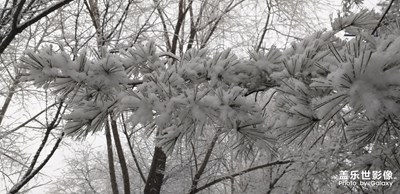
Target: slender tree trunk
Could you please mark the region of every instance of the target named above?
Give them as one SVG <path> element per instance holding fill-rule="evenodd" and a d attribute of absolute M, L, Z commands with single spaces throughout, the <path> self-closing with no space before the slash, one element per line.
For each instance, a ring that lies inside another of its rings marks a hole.
<path fill-rule="evenodd" d="M 130 194 L 130 184 L 128 168 L 126 162 L 123 151 L 119 136 L 117 124 L 115 120 L 111 120 L 111 127 L 113 135 L 116 148 L 118 157 L 119 159 L 121 169 L 123 178 L 124 189 L 124 193 L 126 194 Z"/>
<path fill-rule="evenodd" d="M 105 129 L 106 136 L 107 148 L 108 161 L 110 178 L 111 185 L 112 191 L 113 194 L 118 194 L 118 187 L 116 179 L 114 163 L 113 157 L 112 144 L 110 128 L 108 122 L 106 122 Z"/>
<path fill-rule="evenodd" d="M 124 117 L 123 113 L 121 117 L 123 126 L 123 132 L 127 140 L 128 146 L 129 149 L 133 158 L 138 171 L 140 175 L 142 180 L 143 180 L 144 184 L 147 182 L 143 172 L 139 164 L 139 162 L 135 153 L 134 154 L 133 145 L 130 139 L 130 135 L 128 134 L 124 118 Z"/>
<path fill-rule="evenodd" d="M 191 25 L 190 26 L 189 39 L 187 47 L 187 50 L 191 49 L 193 46 L 194 40 L 198 30 L 197 28 L 198 28 L 202 18 L 203 14 L 203 12 L 208 3 L 208 0 L 204 0 L 206 1 L 203 1 L 200 7 L 200 9 L 197 18 L 196 23 L 194 23 L 193 7 L 192 4 L 189 4 L 189 9 Z"/>
<path fill-rule="evenodd" d="M 267 31 L 268 31 L 268 27 L 270 22 L 270 18 L 272 13 L 271 12 L 271 2 L 267 0 L 266 2 L 267 4 L 268 13 L 265 25 L 263 29 L 262 35 L 261 35 L 259 43 L 257 47 L 256 48 L 256 52 L 258 52 L 259 51 L 261 47 Z"/>
<path fill-rule="evenodd" d="M 155 148 L 152 162 L 147 180 L 144 191 L 145 194 L 158 194 L 160 193 L 163 180 L 164 176 L 164 172 L 166 164 L 166 160 L 167 158 L 163 151 L 161 147 L 156 146 Z"/>

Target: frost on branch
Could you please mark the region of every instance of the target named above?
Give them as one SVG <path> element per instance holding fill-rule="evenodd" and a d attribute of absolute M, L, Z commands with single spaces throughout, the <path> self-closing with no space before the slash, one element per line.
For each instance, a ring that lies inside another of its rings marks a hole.
<path fill-rule="evenodd" d="M 342 107 L 348 103 L 354 110 L 360 110 L 364 109 L 367 117 L 374 119 L 381 117 L 386 117 L 399 114 L 400 108 L 398 101 L 400 83 L 399 74 L 399 66 L 398 62 L 400 59 L 400 38 L 390 40 L 390 43 L 384 41 L 377 45 L 370 45 L 362 40 L 359 36 L 348 43 L 347 48 L 343 50 L 343 54 L 340 59 L 337 69 L 329 74 L 326 78 L 320 78 L 314 79 L 313 87 L 320 88 L 329 88 L 336 93 L 315 101 L 315 105 L 320 119 L 325 119 L 328 111 L 336 110 L 336 107 L 341 106 Z"/>
<path fill-rule="evenodd" d="M 334 37 L 334 32 L 318 32 L 297 43 L 293 43 L 291 48 L 283 52 L 284 64 L 285 69 L 280 72 L 275 72 L 273 77 L 280 83 L 278 89 L 279 95 L 275 95 L 276 105 L 280 113 L 275 116 L 274 128 L 280 131 L 280 139 L 290 142 L 299 137 L 300 143 L 304 142 L 306 137 L 318 135 L 322 128 L 327 128 L 322 136 L 334 126 L 354 132 L 352 125 L 355 124 L 352 119 L 373 120 L 368 122 L 372 127 L 365 126 L 364 132 L 369 129 L 371 133 L 379 132 L 376 128 L 382 120 L 393 122 L 395 126 L 400 109 L 399 102 L 399 63 L 400 59 L 399 48 L 399 37 L 394 35 L 388 35 L 381 37 L 374 37 L 363 32 L 347 43 Z M 374 141 L 370 137 L 362 141 Z M 352 19 L 363 18 L 367 16 L 358 16 Z M 352 135 L 355 139 L 360 140 L 357 135 Z"/>

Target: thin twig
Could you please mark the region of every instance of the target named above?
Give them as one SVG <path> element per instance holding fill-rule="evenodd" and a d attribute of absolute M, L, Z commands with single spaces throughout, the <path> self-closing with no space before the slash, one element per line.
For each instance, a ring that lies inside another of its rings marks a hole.
<path fill-rule="evenodd" d="M 378 23 L 374 29 L 371 34 L 373 35 L 379 27 L 381 23 L 386 16 L 391 7 L 394 2 L 394 0 L 391 0 L 391 1 L 388 6 L 384 13 L 380 19 Z"/>

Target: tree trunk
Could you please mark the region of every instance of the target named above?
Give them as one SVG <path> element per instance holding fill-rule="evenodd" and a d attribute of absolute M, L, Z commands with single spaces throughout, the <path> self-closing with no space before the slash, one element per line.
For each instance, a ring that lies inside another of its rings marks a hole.
<path fill-rule="evenodd" d="M 110 128 L 108 122 L 106 122 L 105 129 L 106 134 L 107 150 L 108 160 L 110 179 L 112 191 L 113 194 L 118 194 L 118 186 L 116 180 L 115 170 L 113 156 L 112 145 Z"/>
<path fill-rule="evenodd" d="M 119 159 L 121 169 L 123 178 L 124 189 L 124 193 L 126 194 L 130 194 L 130 185 L 129 174 L 126 162 L 123 151 L 119 136 L 118 131 L 117 125 L 115 120 L 111 120 L 111 128 L 113 135 L 116 148 L 118 157 Z"/>
<path fill-rule="evenodd" d="M 166 158 L 167 158 L 163 151 L 161 147 L 156 146 L 155 148 L 152 162 L 147 180 L 144 191 L 145 194 L 159 194 L 160 192 L 164 176 L 164 172 L 166 164 Z"/>

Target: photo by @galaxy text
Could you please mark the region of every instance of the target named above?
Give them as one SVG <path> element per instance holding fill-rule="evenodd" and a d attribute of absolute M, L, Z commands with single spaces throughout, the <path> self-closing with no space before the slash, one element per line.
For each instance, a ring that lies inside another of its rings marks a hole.
<path fill-rule="evenodd" d="M 339 172 L 338 181 L 338 185 L 341 186 L 352 186 L 373 187 L 391 187 L 397 178 L 398 177 L 393 177 L 393 172 L 390 170 L 371 170 L 373 171 L 367 170 L 350 170 L 352 171 L 346 170 L 342 170 Z"/>

